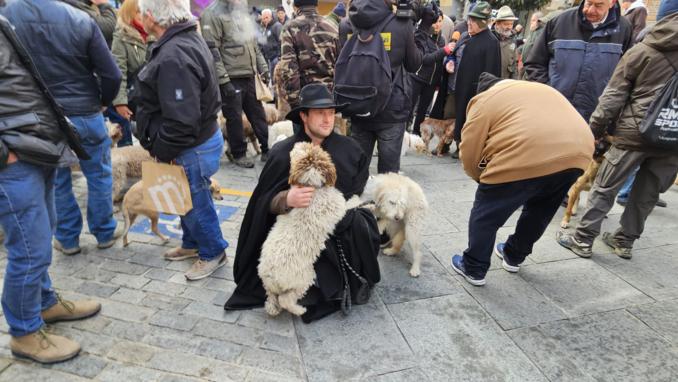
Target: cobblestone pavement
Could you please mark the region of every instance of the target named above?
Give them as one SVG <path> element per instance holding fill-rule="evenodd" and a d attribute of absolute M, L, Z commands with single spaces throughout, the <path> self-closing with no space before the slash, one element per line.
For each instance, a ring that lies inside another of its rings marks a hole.
<path fill-rule="evenodd" d="M 7 347 L 9 338 L 4 318 L 0 319 L 0 381 L 77 381 L 91 379 L 102 381 L 327 381 L 338 380 L 399 381 L 450 380 L 487 381 L 669 381 L 678 379 L 678 186 L 663 195 L 670 207 L 656 209 L 648 221 L 644 237 L 637 243 L 632 261 L 621 260 L 597 241 L 593 259 L 580 259 L 554 243 L 562 209 L 517 276 L 504 272 L 494 258 L 486 287 L 474 288 L 459 279 L 449 265 L 450 255 L 466 248 L 468 218 L 476 187 L 453 158 L 404 157 L 403 171 L 422 185 L 432 206 L 425 231 L 425 251 L 421 278 L 409 278 L 407 259 L 381 257 L 382 280 L 368 305 L 356 307 L 348 318 L 339 313 L 308 326 L 287 314 L 271 319 L 261 310 L 227 313 L 221 308 L 234 286 L 230 266 L 202 281 L 187 283 L 182 273 L 191 263 L 163 261 L 161 254 L 177 240 L 163 246 L 157 238 L 140 234 L 132 235 L 133 243 L 123 250 L 120 243 L 110 250 L 96 251 L 92 235 L 82 234 L 84 253 L 70 257 L 55 253 L 50 271 L 56 288 L 67 298 L 90 297 L 103 302 L 103 312 L 91 320 L 53 325 L 48 329 L 80 341 L 84 350 L 76 360 L 48 367 L 13 359 Z M 216 177 L 228 189 L 252 191 L 260 168 L 245 171 L 225 162 Z M 222 225 L 223 232 L 233 249 L 248 197 L 228 194 L 220 205 L 238 208 Z M 614 229 L 622 209 L 616 205 L 603 228 Z M 505 239 L 515 224 L 515 215 L 500 232 L 498 239 Z M 84 193 L 84 180 L 76 180 L 80 194 Z M 7 262 L 4 251 L 0 256 L 1 266 Z"/>

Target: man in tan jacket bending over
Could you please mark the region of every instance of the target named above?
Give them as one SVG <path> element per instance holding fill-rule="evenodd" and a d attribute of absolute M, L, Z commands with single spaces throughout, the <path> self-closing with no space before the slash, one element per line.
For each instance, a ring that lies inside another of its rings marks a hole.
<path fill-rule="evenodd" d="M 479 79 L 478 94 L 469 103 L 467 111 L 468 117 L 462 131 L 460 156 L 465 172 L 479 183 L 469 221 L 469 246 L 462 255 L 452 256 L 452 267 L 472 285 L 483 286 L 488 269 L 497 231 L 518 208 L 523 207 L 515 232 L 507 240 L 496 245 L 494 253 L 503 260 L 503 269 L 516 273 L 521 264 L 532 251 L 533 245 L 542 235 L 569 189 L 591 161 L 594 148 L 593 136 L 586 122 L 568 101 L 556 90 L 544 84 L 513 80 L 503 80 L 484 72 Z"/>

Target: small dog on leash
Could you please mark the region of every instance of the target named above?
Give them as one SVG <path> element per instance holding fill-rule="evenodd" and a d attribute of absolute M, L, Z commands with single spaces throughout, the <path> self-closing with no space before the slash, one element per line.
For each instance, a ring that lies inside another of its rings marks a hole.
<path fill-rule="evenodd" d="M 423 191 L 419 185 L 408 177 L 394 173 L 376 175 L 373 180 L 373 188 L 375 205 L 373 211 L 377 219 L 380 233 L 386 232 L 391 239 L 390 246 L 383 250 L 384 255 L 391 256 L 399 254 L 405 241 L 409 243 L 412 249 L 413 259 L 409 274 L 413 277 L 418 277 L 421 273 L 421 261 L 422 257 L 421 250 L 420 236 L 428 209 L 428 204 Z"/>
<path fill-rule="evenodd" d="M 312 187 L 316 189 L 310 205 L 306 208 L 294 208 L 287 214 L 279 215 L 262 246 L 259 264 L 257 270 L 267 294 L 265 309 L 270 316 L 276 316 L 284 309 L 295 315 L 301 316 L 307 309 L 297 303 L 316 279 L 314 264 L 325 247 L 325 243 L 334 230 L 337 223 L 343 218 L 346 208 L 346 202 L 342 194 L 334 187 L 336 180 L 336 170 L 329 154 L 321 148 L 306 142 L 298 142 L 290 154 L 291 166 L 289 180 L 289 185 L 300 185 Z"/>
<path fill-rule="evenodd" d="M 141 180 L 132 186 L 124 196 L 122 204 L 122 211 L 124 219 L 124 223 L 123 246 L 128 246 L 128 233 L 131 226 L 139 215 L 143 215 L 149 218 L 151 222 L 151 231 L 157 235 L 164 243 L 170 240 L 160 232 L 158 228 L 159 212 L 143 208 L 143 184 Z M 221 193 L 221 187 L 215 179 L 211 178 L 211 183 L 209 189 L 213 199 L 218 200 L 223 200 Z"/>
<path fill-rule="evenodd" d="M 577 179 L 568 192 L 568 201 L 566 210 L 560 224 L 562 228 L 568 228 L 572 216 L 576 214 L 579 202 L 580 195 L 582 191 L 590 191 L 604 157 L 604 155 L 610 146 L 611 141 L 611 137 L 607 136 L 604 140 L 597 142 L 596 141 L 594 155 L 592 160 L 582 176 Z"/>
<path fill-rule="evenodd" d="M 429 151 L 430 143 L 434 137 L 438 137 L 438 143 L 434 151 L 437 156 L 441 156 L 445 145 L 451 144 L 453 140 L 455 121 L 455 119 L 439 120 L 437 119 L 427 118 L 420 124 L 421 136 L 425 145 L 427 152 Z"/>
<path fill-rule="evenodd" d="M 401 148 L 401 157 L 407 155 L 407 153 L 417 153 L 421 154 L 428 153 L 426 146 L 422 138 L 417 135 L 405 131 Z"/>

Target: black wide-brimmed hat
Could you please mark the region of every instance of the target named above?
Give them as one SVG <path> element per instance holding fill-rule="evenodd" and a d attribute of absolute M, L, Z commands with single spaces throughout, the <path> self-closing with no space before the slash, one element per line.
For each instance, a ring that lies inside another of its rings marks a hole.
<path fill-rule="evenodd" d="M 345 104 L 339 105 L 335 103 L 334 99 L 328 88 L 323 84 L 308 84 L 301 89 L 299 99 L 299 106 L 293 109 L 287 114 L 286 118 L 297 124 L 303 124 L 299 114 L 301 111 L 305 111 L 309 109 L 335 109 L 338 113 L 348 105 Z"/>

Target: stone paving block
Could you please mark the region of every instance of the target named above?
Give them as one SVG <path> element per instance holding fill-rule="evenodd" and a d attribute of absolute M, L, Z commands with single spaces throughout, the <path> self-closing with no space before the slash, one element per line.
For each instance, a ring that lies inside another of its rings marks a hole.
<path fill-rule="evenodd" d="M 34 382 L 38 381 L 61 382 L 83 382 L 88 380 L 86 379 L 75 375 L 39 367 L 31 364 L 15 363 L 0 374 L 0 382 Z"/>
<path fill-rule="evenodd" d="M 50 269 L 50 274 L 52 281 L 53 287 L 59 291 L 64 290 L 75 290 L 79 288 L 84 282 L 83 280 L 75 278 L 70 276 L 52 275 L 51 268 Z"/>
<path fill-rule="evenodd" d="M 252 310 L 242 311 L 240 318 L 237 323 L 238 325 L 261 330 L 291 337 L 295 335 L 294 323 L 291 315 L 280 315 L 276 317 L 271 317 L 262 309 L 254 309 Z"/>
<path fill-rule="evenodd" d="M 194 327 L 198 320 L 198 317 L 188 314 L 165 311 L 157 311 L 148 321 L 152 325 L 185 331 L 190 331 Z"/>
<path fill-rule="evenodd" d="M 542 374 L 480 306 L 469 295 L 453 295 L 388 306 L 395 320 L 415 355 L 410 358 L 416 359 L 430 380 L 501 381 L 546 381 Z M 407 366 L 403 363 L 397 370 Z"/>
<path fill-rule="evenodd" d="M 101 333 L 105 335 L 119 339 L 126 339 L 132 341 L 138 341 L 144 337 L 149 331 L 149 325 L 145 323 L 127 322 L 128 321 L 111 320 L 110 324 L 103 329 Z"/>
<path fill-rule="evenodd" d="M 228 363 L 219 361 L 215 361 L 215 365 L 213 367 L 213 371 L 212 375 L 208 377 L 208 381 L 219 382 L 244 382 L 251 373 L 251 369 L 246 368 Z"/>
<path fill-rule="evenodd" d="M 247 377 L 246 381 L 249 382 L 297 382 L 306 381 L 303 379 L 301 379 L 283 376 L 276 374 L 267 373 L 257 370 L 253 370 Z"/>
<path fill-rule="evenodd" d="M 566 313 L 568 317 L 574 317 L 580 315 L 612 310 L 652 302 L 650 298 L 621 279 L 589 259 L 576 259 L 535 265 L 521 268 L 519 275 Z"/>
<path fill-rule="evenodd" d="M 204 286 L 205 288 L 217 291 L 226 293 L 230 297 L 234 290 L 236 285 L 233 281 L 224 279 L 212 278 L 208 278 Z"/>
<path fill-rule="evenodd" d="M 109 297 L 119 289 L 119 287 L 95 282 L 87 281 L 82 284 L 77 290 L 77 292 L 87 295 L 105 298 Z"/>
<path fill-rule="evenodd" d="M 210 378 L 213 374 L 213 362 L 206 358 L 174 351 L 163 351 L 156 354 L 147 364 L 148 367 L 168 372 L 202 378 Z"/>
<path fill-rule="evenodd" d="M 532 254 L 529 255 L 528 260 L 535 263 L 542 263 L 579 258 L 574 253 L 561 247 L 556 243 L 555 238 L 556 232 L 561 228 L 549 227 L 543 235 L 534 245 Z M 510 235 L 514 233 L 516 227 L 503 227 L 498 231 L 497 238 L 497 243 L 506 241 Z M 554 217 L 554 221 L 559 223 L 561 218 Z M 492 257 L 496 257 L 494 253 Z"/>
<path fill-rule="evenodd" d="M 162 254 L 156 253 L 137 252 L 142 249 L 137 249 L 130 258 L 129 261 L 131 263 L 137 264 L 149 267 L 160 268 L 164 268 L 170 261 L 163 259 Z M 146 247 L 154 247 L 152 246 L 143 246 Z M 163 252 L 167 250 L 164 248 Z"/>
<path fill-rule="evenodd" d="M 12 359 L 1 357 L 0 360 L 0 373 L 9 367 L 12 363 Z"/>
<path fill-rule="evenodd" d="M 260 348 L 266 350 L 270 350 L 286 354 L 298 354 L 298 346 L 297 341 L 295 337 L 291 337 L 283 336 L 273 333 L 267 332 L 263 332 L 263 339 L 261 343 Z"/>
<path fill-rule="evenodd" d="M 503 270 L 489 271 L 486 277 L 487 283 L 483 288 L 474 287 L 462 280 L 464 287 L 497 322 L 505 330 L 514 329 L 567 318 L 565 313 L 533 287 L 517 275 L 509 273 Z"/>
<path fill-rule="evenodd" d="M 190 269 L 193 263 L 193 261 L 187 260 L 183 261 L 172 261 L 167 264 L 166 269 L 181 272 L 185 272 Z"/>
<path fill-rule="evenodd" d="M 83 352 L 92 355 L 103 357 L 118 340 L 114 338 L 95 333 L 78 330 L 56 325 L 51 327 L 50 332 L 55 334 L 64 336 L 79 343 L 81 346 Z"/>
<path fill-rule="evenodd" d="M 596 381 L 672 381 L 678 374 L 678 350 L 641 322 L 627 312 L 621 310 L 544 324 L 531 328 L 518 329 L 508 333 L 512 338 L 539 367 L 549 380 Z"/>
<path fill-rule="evenodd" d="M 204 337 L 218 339 L 252 347 L 257 347 L 261 343 L 262 339 L 263 331 L 259 329 L 248 328 L 248 327 L 202 318 L 195 326 L 192 331 L 195 334 Z"/>
<path fill-rule="evenodd" d="M 72 327 L 76 329 L 83 330 L 96 333 L 100 333 L 110 324 L 112 320 L 98 313 L 96 316 L 83 320 L 73 322 Z"/>
<path fill-rule="evenodd" d="M 182 310 L 191 303 L 191 300 L 185 298 L 179 297 L 173 297 L 159 294 L 151 293 L 147 293 L 147 296 L 141 301 L 141 305 L 151 308 L 160 309 L 170 311 L 180 311 Z"/>
<path fill-rule="evenodd" d="M 99 250 L 95 252 L 96 256 L 110 259 L 118 261 L 125 261 L 131 258 L 135 254 L 128 248 L 114 246 L 105 250 Z"/>
<path fill-rule="evenodd" d="M 195 353 L 199 343 L 195 336 L 187 332 L 162 327 L 151 326 L 150 325 L 146 335 L 142 341 L 143 343 L 161 348 L 191 353 Z"/>
<path fill-rule="evenodd" d="M 666 270 L 674 270 L 678 269 L 678 253 L 671 251 L 665 251 L 662 247 L 649 249 L 633 250 L 633 258 L 629 260 L 622 259 L 615 255 L 601 256 L 594 256 L 593 260 L 621 278 L 628 283 L 656 300 L 661 300 L 678 298 L 678 279 L 675 272 L 666 272 Z"/>
<path fill-rule="evenodd" d="M 87 264 L 85 267 L 72 274 L 74 275 L 72 276 L 78 278 L 85 280 L 94 280 L 103 283 L 107 283 L 111 281 L 117 274 L 114 272 L 103 269 L 101 269 L 99 264 Z"/>
<path fill-rule="evenodd" d="M 230 323 L 235 323 L 240 315 L 240 311 L 227 311 L 223 309 L 223 307 L 216 306 L 210 303 L 203 303 L 198 301 L 194 301 L 184 308 L 184 312 L 218 321 Z"/>
<path fill-rule="evenodd" d="M 196 286 L 189 284 L 181 295 L 181 297 L 187 298 L 189 299 L 206 303 L 210 303 L 218 296 L 219 292 Z"/>
<path fill-rule="evenodd" d="M 103 359 L 86 354 L 80 354 L 79 356 L 69 361 L 48 366 L 42 366 L 49 368 L 71 374 L 80 376 L 86 378 L 94 378 L 107 366 L 107 362 Z"/>
<path fill-rule="evenodd" d="M 156 349 L 146 345 L 137 342 L 125 341 L 121 341 L 114 345 L 107 354 L 107 358 L 124 363 L 143 364 L 151 359 L 156 352 Z"/>
<path fill-rule="evenodd" d="M 137 290 L 122 287 L 116 291 L 110 298 L 117 301 L 130 303 L 133 304 L 139 304 L 147 295 L 145 292 Z"/>
<path fill-rule="evenodd" d="M 376 382 L 400 382 L 421 381 L 425 381 L 429 379 L 424 372 L 419 368 L 412 368 L 408 369 L 385 374 L 374 376 L 367 377 L 363 379 L 363 381 Z"/>
<path fill-rule="evenodd" d="M 678 300 L 670 300 L 666 301 L 662 301 L 651 304 L 633 307 L 627 309 L 628 311 L 662 336 L 672 342 L 675 347 L 678 347 L 678 319 Z"/>
<path fill-rule="evenodd" d="M 336 313 L 321 320 L 308 325 L 299 322 L 295 325 L 300 350 L 303 356 L 306 373 L 310 381 L 347 380 L 416 366 L 412 352 L 386 307 L 374 298 L 366 305 L 354 306 L 349 316 L 345 317 L 340 313 Z"/>
<path fill-rule="evenodd" d="M 117 261 L 108 259 L 101 264 L 101 268 L 108 271 L 113 272 L 126 274 L 133 275 L 141 275 L 147 271 L 149 267 L 145 266 L 122 261 Z"/>
<path fill-rule="evenodd" d="M 196 354 L 209 358 L 216 359 L 228 362 L 235 363 L 243 351 L 243 346 L 230 342 L 222 341 L 214 339 L 202 339 L 196 350 Z"/>
<path fill-rule="evenodd" d="M 164 375 L 159 371 L 137 366 L 119 364 L 115 363 L 111 363 L 98 375 L 97 380 L 103 382 L 137 382 L 158 381 Z"/>
<path fill-rule="evenodd" d="M 144 321 L 153 314 L 155 313 L 155 309 L 146 308 L 135 305 L 109 300 L 102 304 L 102 314 L 109 317 L 125 321 L 129 321 L 140 322 Z"/>
<path fill-rule="evenodd" d="M 191 377 L 177 375 L 171 374 L 166 374 L 158 381 L 161 382 L 196 382 L 203 381 L 203 380 Z"/>
<path fill-rule="evenodd" d="M 201 287 L 205 285 L 208 280 L 207 278 L 199 280 L 191 281 L 187 280 L 183 272 L 176 272 L 171 278 L 167 280 L 168 282 L 183 285 L 190 285 L 194 287 Z"/>
<path fill-rule="evenodd" d="M 144 291 L 151 292 L 168 296 L 179 296 L 185 290 L 185 286 L 173 283 L 168 282 L 164 282 L 156 280 L 152 280 L 142 288 Z"/>
<path fill-rule="evenodd" d="M 135 276 L 124 274 L 118 274 L 112 278 L 111 283 L 122 286 L 132 289 L 140 289 L 149 282 L 149 279 L 142 276 Z"/>
<path fill-rule="evenodd" d="M 300 358 L 288 355 L 270 351 L 258 349 L 252 349 L 250 348 L 243 351 L 240 361 L 242 365 L 285 376 L 298 378 L 302 377 L 302 364 Z"/>
<path fill-rule="evenodd" d="M 428 249 L 422 248 L 422 256 L 421 275 L 415 279 L 409 275 L 411 254 L 402 252 L 396 256 L 386 256 L 380 253 L 379 258 L 381 276 L 381 281 L 377 285 L 376 290 L 384 303 L 389 304 L 464 292 L 463 288 L 448 273 Z"/>
<path fill-rule="evenodd" d="M 171 271 L 171 270 L 155 268 L 151 268 L 148 272 L 143 275 L 144 277 L 149 279 L 163 281 L 167 281 L 178 272 Z"/>

